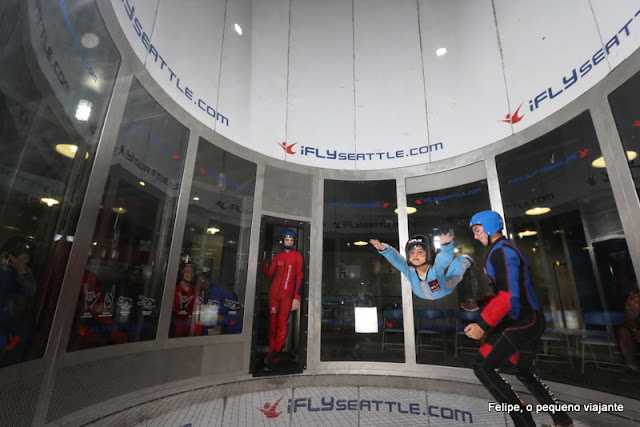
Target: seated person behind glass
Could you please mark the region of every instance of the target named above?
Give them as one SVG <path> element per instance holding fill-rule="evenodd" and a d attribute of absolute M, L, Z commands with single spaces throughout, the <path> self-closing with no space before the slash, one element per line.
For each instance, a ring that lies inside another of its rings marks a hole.
<path fill-rule="evenodd" d="M 182 337 L 187 336 L 200 335 L 201 330 L 201 326 L 193 316 L 194 308 L 197 302 L 197 289 L 193 286 L 195 277 L 195 269 L 193 264 L 187 262 L 181 264 L 173 300 L 172 309 L 172 315 L 170 333 L 170 337 Z"/>
<path fill-rule="evenodd" d="M 443 298 L 452 292 L 459 283 L 468 279 L 467 271 L 473 263 L 472 259 L 465 255 L 454 258 L 454 251 L 453 236 L 449 233 L 439 235 L 441 250 L 437 255 L 431 239 L 423 235 L 413 236 L 407 243 L 405 249 L 407 256 L 407 261 L 391 246 L 376 239 L 370 239 L 370 243 L 397 269 L 405 275 L 410 282 L 415 295 L 423 299 L 433 300 Z"/>
<path fill-rule="evenodd" d="M 2 246 L 0 252 L 0 367 L 20 362 L 28 340 L 31 321 L 28 308 L 28 299 L 36 295 L 37 285 L 34 277 L 28 266 L 32 249 L 32 242 L 26 238 L 15 236 L 8 239 Z"/>
<path fill-rule="evenodd" d="M 23 317 L 26 310 L 22 310 L 26 305 L 26 298 L 32 297 L 36 293 L 37 285 L 34 277 L 28 266 L 32 250 L 32 243 L 28 239 L 18 236 L 14 236 L 6 241 L 0 250 L 0 317 L 10 316 L 16 318 Z"/>
<path fill-rule="evenodd" d="M 126 279 L 114 285 L 111 306 L 114 321 L 118 324 L 125 325 L 130 325 L 127 329 L 127 334 L 130 342 L 134 341 L 136 336 L 136 324 L 139 319 L 141 310 L 140 309 L 139 300 L 144 291 L 144 287 L 140 280 L 143 274 L 143 270 L 142 266 L 136 264 L 129 267 L 127 271 Z"/>
<path fill-rule="evenodd" d="M 200 321 L 203 325 L 202 334 L 205 335 L 228 334 L 242 333 L 242 321 L 237 315 L 240 305 L 237 300 L 237 296 L 220 286 L 212 286 L 209 278 L 203 277 L 200 282 L 201 299 L 202 303 L 200 315 Z"/>
<path fill-rule="evenodd" d="M 119 329 L 109 311 L 105 298 L 106 292 L 104 292 L 99 282 L 97 275 L 85 269 L 80 288 L 76 308 L 76 314 L 72 328 L 72 335 L 68 345 L 68 351 L 87 349 L 107 345 L 123 343 L 127 341 L 127 335 Z"/>

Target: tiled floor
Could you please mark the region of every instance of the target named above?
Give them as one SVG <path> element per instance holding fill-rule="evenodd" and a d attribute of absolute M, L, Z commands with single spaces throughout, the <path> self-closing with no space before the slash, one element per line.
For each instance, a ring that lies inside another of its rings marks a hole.
<path fill-rule="evenodd" d="M 512 426 L 511 419 L 503 412 L 489 411 L 489 400 L 481 398 L 432 390 L 417 390 L 405 388 L 364 385 L 321 385 L 325 383 L 350 383 L 345 378 L 326 376 L 305 381 L 304 377 L 297 377 L 292 381 L 279 382 L 278 386 L 267 379 L 202 388 L 146 403 L 108 416 L 89 424 L 94 427 L 113 426 L 159 427 L 232 426 L 387 426 L 393 425 L 412 426 Z M 573 413 L 575 427 L 596 426 L 630 426 L 639 424 L 618 415 L 581 412 Z M 538 426 L 553 426 L 551 418 L 547 413 L 533 413 Z M 373 377 L 369 384 L 376 384 L 378 378 L 383 382 L 399 383 L 397 379 L 389 381 L 382 377 Z M 318 385 L 304 385 L 307 381 Z"/>

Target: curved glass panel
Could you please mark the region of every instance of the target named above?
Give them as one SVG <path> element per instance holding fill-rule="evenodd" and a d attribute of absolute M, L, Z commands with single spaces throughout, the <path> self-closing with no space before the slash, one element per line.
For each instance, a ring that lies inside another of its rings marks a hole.
<path fill-rule="evenodd" d="M 108 345 L 149 340 L 155 338 L 169 250 L 188 138 L 188 130 L 165 111 L 148 93 L 138 81 L 134 79 L 130 89 L 95 227 L 87 263 L 80 288 L 68 348 L 72 351 Z"/>
<path fill-rule="evenodd" d="M 326 361 L 346 360 L 404 362 L 404 341 L 402 311 L 402 301 L 399 272 L 388 264 L 386 260 L 368 243 L 372 237 L 396 247 L 398 243 L 398 227 L 396 209 L 396 186 L 394 180 L 378 181 L 348 181 L 326 180 L 324 191 L 321 353 L 321 360 Z"/>
<path fill-rule="evenodd" d="M 248 260 L 248 250 L 256 177 L 256 165 L 217 147 L 200 138 L 182 247 L 181 263 L 175 287 L 169 336 L 176 337 L 241 333 Z"/>
<path fill-rule="evenodd" d="M 536 364 L 539 373 L 555 380 L 638 398 L 640 394 L 634 382 L 629 381 L 618 335 L 624 323 L 626 298 L 637 285 L 625 238 L 607 174 L 607 168 L 594 167 L 594 161 L 602 157 L 590 115 L 586 112 L 557 129 L 523 146 L 497 156 L 496 160 L 502 194 L 508 238 L 523 250 L 530 260 L 533 283 L 548 322 L 548 334 L 543 335 L 543 347 L 537 358 Z"/>
<path fill-rule="evenodd" d="M 475 354 L 477 345 L 465 336 L 457 334 L 464 320 L 460 318 L 461 304 L 482 304 L 483 296 L 493 293 L 482 266 L 486 251 L 477 245 L 469 228 L 469 220 L 474 213 L 490 209 L 490 204 L 484 162 L 470 166 L 432 175 L 406 179 L 409 235 L 423 234 L 433 238 L 437 250 L 439 246 L 438 235 L 453 232 L 456 258 L 464 254 L 475 260 L 476 265 L 470 269 L 469 277 L 456 286 L 456 290 L 443 298 L 436 300 L 426 300 L 413 295 L 414 319 L 416 335 L 417 363 L 442 364 L 453 366 L 464 366 Z"/>
<path fill-rule="evenodd" d="M 43 356 L 46 345 L 87 185 L 96 147 L 120 62 L 120 56 L 110 40 L 95 3 L 91 1 L 44 2 L 26 2 L 10 0 L 3 2 L 0 8 L 0 211 L 0 249 L 2 260 L 0 271 L 0 350 L 0 367 Z M 90 33 L 94 44 L 83 44 L 81 37 Z"/>

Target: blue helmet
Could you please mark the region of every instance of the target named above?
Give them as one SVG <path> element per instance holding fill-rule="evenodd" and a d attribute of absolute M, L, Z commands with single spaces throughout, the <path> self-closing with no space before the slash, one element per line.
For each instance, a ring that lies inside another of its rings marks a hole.
<path fill-rule="evenodd" d="M 286 230 L 282 235 L 283 247 L 286 249 L 293 249 L 295 245 L 295 240 L 297 240 L 297 236 L 295 232 L 291 230 Z M 294 245 L 287 246 L 284 242 L 284 240 L 286 237 L 290 237 L 294 239 Z"/>
<path fill-rule="evenodd" d="M 500 214 L 494 211 L 482 211 L 472 216 L 469 227 L 471 228 L 476 225 L 482 225 L 485 233 L 490 236 L 500 231 L 504 228 L 504 223 L 502 218 Z"/>

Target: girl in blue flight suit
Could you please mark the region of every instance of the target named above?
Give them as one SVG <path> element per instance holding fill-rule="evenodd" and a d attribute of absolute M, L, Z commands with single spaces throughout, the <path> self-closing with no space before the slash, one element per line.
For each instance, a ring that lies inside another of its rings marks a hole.
<path fill-rule="evenodd" d="M 465 273 L 473 263 L 472 259 L 465 255 L 454 258 L 454 250 L 453 237 L 449 233 L 440 235 L 441 250 L 436 256 L 434 247 L 430 238 L 423 235 L 416 235 L 407 242 L 405 249 L 407 256 L 407 261 L 391 246 L 376 239 L 371 239 L 370 243 L 397 269 L 409 279 L 414 294 L 423 299 L 434 300 L 442 298 L 451 293 L 463 280 Z M 478 306 L 466 308 L 463 304 L 462 308 L 472 311 L 478 310 Z"/>

